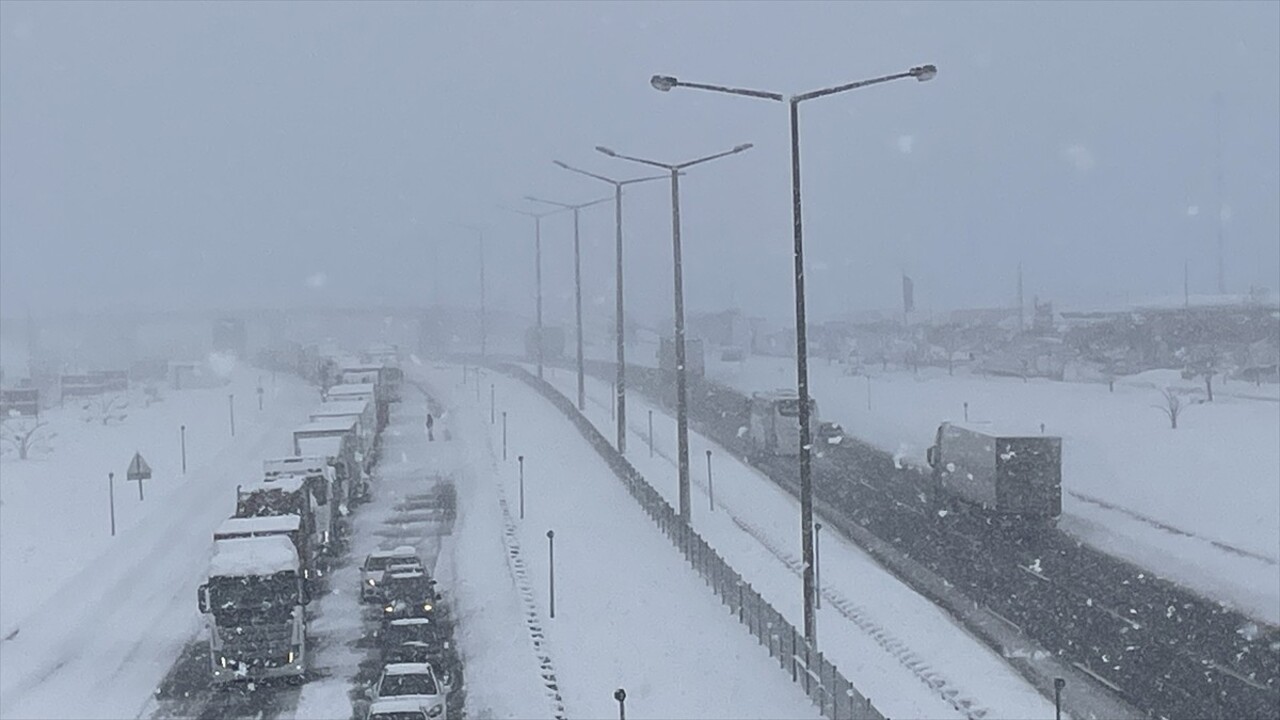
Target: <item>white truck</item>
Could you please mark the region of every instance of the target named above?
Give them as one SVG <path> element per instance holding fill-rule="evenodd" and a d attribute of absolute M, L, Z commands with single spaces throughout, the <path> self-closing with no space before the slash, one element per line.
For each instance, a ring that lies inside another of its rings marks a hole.
<path fill-rule="evenodd" d="M 311 599 L 296 547 L 286 536 L 271 536 L 219 540 L 215 542 L 206 582 L 198 588 L 198 607 L 205 616 L 209 635 L 210 665 L 214 682 L 220 684 L 234 681 L 281 677 L 303 677 L 310 661 L 305 607 Z"/>
<path fill-rule="evenodd" d="M 337 533 L 341 512 L 334 498 L 338 497 L 339 488 L 336 469 L 330 465 L 326 457 L 316 455 L 270 459 L 263 461 L 263 483 L 270 484 L 286 479 L 300 479 L 310 496 L 313 517 L 310 523 L 316 548 L 327 552 Z"/>
<path fill-rule="evenodd" d="M 336 471 L 340 500 L 348 506 L 353 498 L 362 496 L 366 489 L 366 476 L 365 459 L 356 430 L 357 423 L 353 417 L 327 418 L 300 426 L 293 431 L 294 453 L 301 457 L 312 456 L 325 457 Z"/>
<path fill-rule="evenodd" d="M 324 396 L 325 402 L 364 399 L 374 403 L 377 421 L 376 430 L 381 433 L 389 420 L 389 400 L 385 393 L 385 388 L 377 382 L 368 382 L 366 383 L 348 383 L 331 386 Z"/>
<path fill-rule="evenodd" d="M 332 421 L 344 422 L 348 420 L 354 420 L 356 424 L 355 431 L 359 441 L 357 450 L 363 455 L 363 468 L 366 472 L 370 471 L 374 463 L 377 449 L 376 411 L 375 403 L 364 400 L 336 400 L 331 402 L 322 403 L 309 414 L 309 420 L 313 423 L 326 423 Z"/>

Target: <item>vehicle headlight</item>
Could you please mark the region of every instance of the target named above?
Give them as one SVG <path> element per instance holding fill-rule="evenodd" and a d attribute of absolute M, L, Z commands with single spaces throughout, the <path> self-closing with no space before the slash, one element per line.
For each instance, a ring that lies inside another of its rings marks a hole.
<path fill-rule="evenodd" d="M 433 607 L 431 603 L 424 603 L 423 605 L 423 609 L 424 611 L 428 611 L 432 610 Z"/>
<path fill-rule="evenodd" d="M 287 664 L 293 664 L 295 657 L 295 653 L 292 649 L 288 654 L 287 659 Z"/>
<path fill-rule="evenodd" d="M 436 705 L 428 710 L 428 716 L 433 718 L 438 717 L 443 713 L 443 707 L 439 705 Z"/>
<path fill-rule="evenodd" d="M 220 656 L 220 661 L 221 667 L 226 668 L 228 667 L 228 658 L 225 656 Z"/>
<path fill-rule="evenodd" d="M 376 581 L 372 578 L 368 578 L 366 582 L 371 587 L 376 585 Z"/>
<path fill-rule="evenodd" d="M 384 608 L 384 612 L 389 613 L 393 612 L 394 610 L 394 605 L 386 605 Z"/>

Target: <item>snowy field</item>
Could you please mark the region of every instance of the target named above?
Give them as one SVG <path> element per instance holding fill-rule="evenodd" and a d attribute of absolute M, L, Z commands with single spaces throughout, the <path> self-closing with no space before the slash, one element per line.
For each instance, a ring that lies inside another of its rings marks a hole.
<path fill-rule="evenodd" d="M 1265 622 L 1280 626 L 1280 387 L 1214 379 L 1214 403 L 1194 403 L 1204 395 L 1202 381 L 1182 379 L 1178 371 L 1160 370 L 1117 379 L 1113 393 L 1103 384 L 978 376 L 958 367 L 953 377 L 940 368 L 921 368 L 918 374 L 895 367 L 867 366 L 870 377 L 845 375 L 845 366 L 812 357 L 809 368 L 811 391 L 823 419 L 841 423 L 848 434 L 893 454 L 900 462 L 928 471 L 925 454 L 941 421 L 964 421 L 966 402 L 970 421 L 1039 435 L 1042 422 L 1046 433 L 1063 437 L 1063 514 L 1058 527 L 1103 551 L 1128 560 Z M 795 386 L 795 362 L 788 358 L 750 356 L 745 362 L 723 362 L 710 350 L 705 361 L 709 378 L 745 393 Z M 1187 402 L 1175 431 L 1160 408 L 1163 387 L 1179 389 Z M 654 345 L 639 343 L 628 348 L 628 364 L 656 367 Z M 588 356 L 611 361 L 611 347 L 589 347 Z"/>
<path fill-rule="evenodd" d="M 230 372 L 228 386 L 211 389 L 172 391 L 149 408 L 133 397 L 121 423 L 83 422 L 80 408 L 49 411 L 47 417 L 56 435 L 50 452 L 24 462 L 6 457 L 0 465 L 0 607 L 4 641 L 0 641 L 0 714 L 5 717 L 133 717 L 139 712 L 184 645 L 201 627 L 194 594 L 208 563 L 213 529 L 234 510 L 236 484 L 261 475 L 263 458 L 289 454 L 289 432 L 317 401 L 314 391 L 297 379 L 265 373 L 265 410 L 258 411 L 255 389 L 263 373 L 245 367 Z M 139 501 L 137 484 L 123 480 L 133 452 L 141 452 L 154 472 Z M 115 503 L 117 536 L 110 537 L 107 471 L 116 472 Z M 179 425 L 187 425 L 187 475 L 181 475 Z M 236 438 L 230 436 L 227 394 L 236 397 Z"/>

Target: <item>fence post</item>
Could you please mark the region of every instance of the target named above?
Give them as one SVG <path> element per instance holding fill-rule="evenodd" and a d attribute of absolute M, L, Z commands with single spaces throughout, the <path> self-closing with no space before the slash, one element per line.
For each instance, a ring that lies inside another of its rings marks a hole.
<path fill-rule="evenodd" d="M 791 673 L 793 682 L 797 681 L 797 664 L 795 659 L 796 649 L 796 632 L 794 626 L 791 626 Z"/>

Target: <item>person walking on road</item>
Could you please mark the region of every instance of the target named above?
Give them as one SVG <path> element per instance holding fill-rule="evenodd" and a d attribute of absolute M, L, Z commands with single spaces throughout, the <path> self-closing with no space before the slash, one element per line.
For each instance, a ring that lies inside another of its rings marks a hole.
<path fill-rule="evenodd" d="M 434 441 L 433 426 L 434 428 L 434 420 L 432 414 L 428 413 L 426 420 L 426 427 L 429 441 Z"/>

